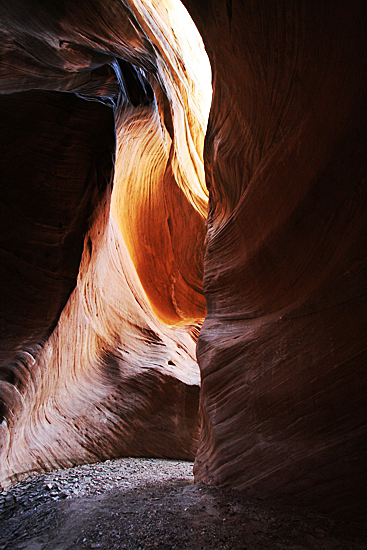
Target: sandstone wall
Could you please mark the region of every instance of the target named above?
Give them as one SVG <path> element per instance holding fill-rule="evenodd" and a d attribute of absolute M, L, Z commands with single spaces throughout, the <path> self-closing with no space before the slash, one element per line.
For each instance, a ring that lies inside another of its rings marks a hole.
<path fill-rule="evenodd" d="M 366 486 L 366 255 L 367 84 L 366 9 L 361 1 L 218 0 L 184 1 L 203 38 L 213 72 L 213 98 L 207 131 L 206 122 L 210 101 L 204 93 L 210 73 L 197 35 L 180 30 L 185 11 L 172 12 L 173 2 L 66 1 L 46 2 L 1 2 L 0 108 L 2 113 L 2 236 L 1 391 L 4 419 L 1 425 L 2 479 L 6 482 L 31 471 L 127 454 L 193 458 L 197 449 L 195 470 L 196 480 L 236 487 L 258 495 L 306 505 L 346 517 L 365 518 Z M 200 397 L 200 440 L 197 414 L 199 373 L 195 358 L 195 341 L 206 313 L 197 348 L 202 387 Z"/>
<path fill-rule="evenodd" d="M 213 69 L 213 101 L 205 146 L 206 176 L 211 198 L 203 284 L 209 310 L 197 346 L 202 379 L 201 403 L 202 429 L 195 470 L 197 480 L 235 486 L 262 496 L 283 498 L 342 515 L 363 516 L 366 499 L 366 344 L 367 340 L 366 305 L 366 197 L 367 141 L 366 8 L 359 2 L 272 2 L 209 1 L 200 3 L 184 0 L 204 39 Z"/>

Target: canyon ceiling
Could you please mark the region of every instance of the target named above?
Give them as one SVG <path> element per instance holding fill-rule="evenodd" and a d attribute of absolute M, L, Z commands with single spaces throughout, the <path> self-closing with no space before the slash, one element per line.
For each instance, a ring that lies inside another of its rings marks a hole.
<path fill-rule="evenodd" d="M 0 109 L 1 113 L 0 278 L 0 480 L 4 486 L 33 472 L 122 456 L 147 456 L 195 459 L 195 480 L 243 489 L 254 495 L 304 505 L 347 518 L 365 519 L 367 488 L 367 312 L 367 8 L 364 2 L 314 0 L 183 1 L 199 32 L 178 0 L 53 0 L 0 0 Z"/>

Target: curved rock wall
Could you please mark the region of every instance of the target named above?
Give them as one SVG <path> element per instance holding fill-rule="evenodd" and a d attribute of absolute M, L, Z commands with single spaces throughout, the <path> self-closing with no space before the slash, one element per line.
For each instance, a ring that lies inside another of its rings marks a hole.
<path fill-rule="evenodd" d="M 118 148 L 115 183 L 112 201 L 112 210 L 121 230 L 139 276 L 157 316 L 167 324 L 194 322 L 205 317 L 205 302 L 202 290 L 204 241 L 206 230 L 204 222 L 207 215 L 207 191 L 205 186 L 202 152 L 211 98 L 211 70 L 201 39 L 187 12 L 179 1 L 166 0 L 162 2 L 135 1 L 131 6 L 137 19 L 159 53 L 157 60 L 158 82 L 151 81 L 154 89 L 158 110 L 125 111 L 118 121 Z M 152 140 L 152 132 L 156 132 L 157 139 Z M 137 151 L 136 140 L 141 144 Z"/>
<path fill-rule="evenodd" d="M 6 366 L 14 360 L 17 353 L 28 347 L 45 341 L 55 326 L 62 309 L 75 285 L 82 253 L 84 236 L 98 206 L 111 193 L 115 140 L 112 110 L 99 103 L 83 101 L 74 95 L 40 91 L 29 91 L 10 95 L 0 95 L 1 122 L 2 126 L 0 167 L 2 176 L 1 195 L 0 237 L 1 271 L 0 361 L 6 379 Z M 11 381 L 13 375 L 10 367 L 7 374 Z"/>
<path fill-rule="evenodd" d="M 5 452 L 2 463 L 2 475 L 5 480 L 17 479 L 30 471 L 38 471 L 121 456 L 144 456 L 192 458 L 196 450 L 198 434 L 197 411 L 199 387 L 198 369 L 195 359 L 195 335 L 189 328 L 173 329 L 161 324 L 155 319 L 115 222 L 110 216 L 105 229 L 106 216 L 100 216 L 87 235 L 77 285 L 61 315 L 57 327 L 42 348 L 24 352 L 13 368 L 16 381 L 11 402 L 12 409 L 3 430 Z"/>
<path fill-rule="evenodd" d="M 207 314 L 197 345 L 202 384 L 200 401 L 201 431 L 195 466 L 196 479 L 245 489 L 259 496 L 274 497 L 352 518 L 365 517 L 366 488 L 366 194 L 367 145 L 366 8 L 360 1 L 252 0 L 183 0 L 203 37 L 213 70 L 213 99 L 203 155 L 210 203 L 207 231 L 203 228 L 207 210 L 201 153 L 208 106 L 199 80 L 209 72 L 203 59 L 193 63 L 189 55 L 202 49 L 197 40 L 176 25 L 184 19 L 183 12 L 172 16 L 172 2 L 122 2 L 93 0 L 56 2 L 52 13 L 44 2 L 0 3 L 1 33 L 0 83 L 3 94 L 26 93 L 2 98 L 18 103 L 25 122 L 29 120 L 23 100 L 37 108 L 41 101 L 47 105 L 31 127 L 37 151 L 26 147 L 31 130 L 16 142 L 29 169 L 26 180 L 6 138 L 4 143 L 6 172 L 17 185 L 4 186 L 9 232 L 3 231 L 3 256 L 10 259 L 2 287 L 15 295 L 15 315 L 5 289 L 2 392 L 6 417 L 2 424 L 2 479 L 14 479 L 26 472 L 126 454 L 193 457 L 198 443 L 198 372 L 195 360 L 195 342 L 205 310 L 201 281 L 203 275 Z M 113 141 L 112 108 L 115 116 L 117 140 L 112 216 L 109 203 Z M 13 117 L 16 140 L 21 128 L 22 114 Z M 52 126 L 64 109 L 69 121 Z M 73 176 L 63 185 L 64 169 Z M 88 109 L 88 123 L 80 121 Z M 68 200 L 68 216 L 61 207 Z M 50 126 L 52 139 L 44 139 Z M 72 158 L 70 169 L 63 162 Z"/>
<path fill-rule="evenodd" d="M 360 2 L 305 2 L 210 1 L 200 3 L 184 0 L 203 37 L 213 68 L 213 101 L 205 147 L 205 162 L 210 198 L 207 247 L 204 270 L 204 287 L 209 311 L 199 337 L 198 355 L 202 378 L 201 404 L 202 428 L 195 469 L 196 480 L 235 486 L 262 496 L 282 498 L 346 516 L 365 517 L 367 440 L 366 359 L 367 328 L 366 307 L 366 198 L 367 146 L 366 9 Z"/>
<path fill-rule="evenodd" d="M 198 331 L 206 310 L 201 284 L 207 196 L 205 191 L 202 152 L 209 106 L 198 86 L 195 68 L 186 54 L 192 45 L 166 41 L 176 21 L 159 2 L 143 30 L 130 8 L 121 3 L 92 2 L 76 7 L 63 1 L 56 11 L 39 2 L 30 13 L 28 2 L 19 2 L 15 9 L 2 6 L 2 55 L 0 61 L 1 102 L 4 107 L 4 174 L 6 181 L 1 200 L 6 204 L 2 250 L 8 263 L 4 266 L 2 320 L 4 326 L 1 393 L 4 417 L 1 427 L 1 480 L 4 485 L 29 473 L 120 456 L 150 456 L 194 459 L 198 440 L 199 372 L 195 354 Z M 195 28 L 194 45 L 201 41 Z M 211 71 L 206 57 L 207 76 Z M 110 202 L 114 176 L 114 193 Z"/>

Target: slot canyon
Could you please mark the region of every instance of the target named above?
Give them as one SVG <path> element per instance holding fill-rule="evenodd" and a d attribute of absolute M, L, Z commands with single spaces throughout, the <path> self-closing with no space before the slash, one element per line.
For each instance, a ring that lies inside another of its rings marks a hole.
<path fill-rule="evenodd" d="M 310 508 L 338 518 L 366 522 L 367 470 L 367 6 L 361 0 L 225 0 L 56 0 L 0 0 L 1 215 L 0 220 L 0 484 L 5 488 L 31 474 L 122 457 L 149 457 L 193 460 L 196 482 L 241 490 L 251 495 Z"/>

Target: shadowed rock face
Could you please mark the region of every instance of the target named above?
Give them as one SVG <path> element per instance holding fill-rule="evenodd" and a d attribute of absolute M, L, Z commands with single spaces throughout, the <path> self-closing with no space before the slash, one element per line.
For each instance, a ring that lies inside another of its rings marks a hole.
<path fill-rule="evenodd" d="M 12 226 L 2 237 L 5 265 L 1 321 L 6 327 L 2 341 L 2 396 L 6 418 L 2 426 L 2 479 L 11 480 L 28 470 L 40 470 L 80 462 L 124 455 L 194 457 L 198 442 L 198 376 L 194 346 L 205 311 L 202 277 L 207 309 L 197 348 L 202 384 L 200 400 L 201 433 L 195 466 L 196 480 L 232 486 L 352 518 L 364 518 L 366 497 L 366 360 L 367 326 L 366 311 L 367 85 L 366 8 L 359 2 L 310 2 L 305 0 L 184 2 L 203 38 L 213 70 L 213 99 L 206 136 L 204 160 L 209 199 L 208 224 L 201 152 L 206 121 L 203 91 L 188 57 L 200 47 L 194 39 L 185 46 L 168 2 L 155 4 L 87 1 L 77 5 L 62 1 L 51 11 L 45 2 L 1 4 L 2 57 L 0 63 L 1 103 L 8 131 L 3 133 L 6 182 L 1 200 Z M 110 202 L 115 127 L 117 137 L 114 188 Z"/>
<path fill-rule="evenodd" d="M 115 144 L 113 111 L 100 103 L 83 101 L 74 95 L 39 91 L 30 91 L 17 94 L 0 95 L 0 105 L 2 126 L 0 168 L 2 176 L 1 195 L 1 291 L 0 359 L 4 366 L 15 360 L 16 354 L 26 347 L 45 341 L 56 324 L 59 316 L 76 282 L 83 246 L 84 236 L 99 205 L 111 192 Z"/>
<path fill-rule="evenodd" d="M 366 386 L 367 376 L 366 257 L 367 139 L 366 8 L 359 2 L 339 2 L 332 8 L 328 2 L 210 2 L 200 3 L 185 0 L 207 46 L 213 69 L 213 101 L 205 145 L 206 180 L 211 193 L 204 281 L 208 313 L 199 337 L 198 354 L 202 378 L 201 404 L 202 428 L 195 469 L 196 479 L 239 487 L 267 497 L 272 496 L 292 500 L 335 513 L 364 517 L 366 497 Z"/>

